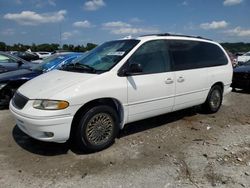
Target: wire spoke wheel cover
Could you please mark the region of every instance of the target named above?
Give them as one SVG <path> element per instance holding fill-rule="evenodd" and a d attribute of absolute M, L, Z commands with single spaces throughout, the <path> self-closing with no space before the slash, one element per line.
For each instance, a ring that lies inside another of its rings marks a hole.
<path fill-rule="evenodd" d="M 211 94 L 210 104 L 213 109 L 216 109 L 220 107 L 221 101 L 221 95 L 219 90 L 215 89 Z"/>
<path fill-rule="evenodd" d="M 89 142 L 94 145 L 101 145 L 107 142 L 111 139 L 114 129 L 114 121 L 112 117 L 107 113 L 97 113 L 99 114 L 95 114 L 88 122 L 86 128 L 86 137 L 88 141 Z"/>

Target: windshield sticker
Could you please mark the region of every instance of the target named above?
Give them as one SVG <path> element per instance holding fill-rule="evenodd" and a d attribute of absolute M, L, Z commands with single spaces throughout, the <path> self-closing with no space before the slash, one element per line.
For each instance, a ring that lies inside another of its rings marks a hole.
<path fill-rule="evenodd" d="M 115 52 L 110 52 L 106 55 L 115 56 L 122 56 L 126 53 L 122 51 L 117 51 Z"/>

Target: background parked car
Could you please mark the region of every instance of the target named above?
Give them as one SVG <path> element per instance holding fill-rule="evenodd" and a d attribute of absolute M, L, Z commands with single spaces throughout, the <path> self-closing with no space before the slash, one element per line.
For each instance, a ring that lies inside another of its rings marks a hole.
<path fill-rule="evenodd" d="M 28 51 L 24 52 L 13 52 L 12 54 L 21 58 L 27 61 L 29 61 L 38 60 L 39 58 L 39 56 L 38 55 L 31 52 L 26 52 Z"/>
<path fill-rule="evenodd" d="M 250 90 L 250 59 L 249 61 L 240 66 L 236 66 L 238 67 L 234 68 L 233 75 L 232 88 L 238 88 L 248 90 Z"/>
<path fill-rule="evenodd" d="M 53 53 L 49 52 L 33 52 L 39 56 L 39 59 L 43 59 L 48 57 Z"/>
<path fill-rule="evenodd" d="M 24 83 L 29 80 L 44 73 L 58 68 L 65 64 L 69 63 L 75 59 L 83 55 L 82 53 L 66 53 L 62 54 L 56 54 L 49 57 L 44 60 L 41 64 L 37 64 L 32 67 L 32 68 L 13 71 L 1 74 L 0 75 L 0 108 L 4 107 L 8 105 L 10 100 L 14 94 L 17 89 Z"/>
<path fill-rule="evenodd" d="M 250 52 L 248 52 L 240 56 L 238 56 L 238 63 L 241 64 L 246 62 L 250 60 Z"/>
<path fill-rule="evenodd" d="M 9 71 L 13 71 L 19 69 L 29 68 L 33 66 L 35 64 L 25 61 L 25 60 L 15 56 L 8 53 L 2 52 L 0 52 L 0 73 L 8 72 Z"/>

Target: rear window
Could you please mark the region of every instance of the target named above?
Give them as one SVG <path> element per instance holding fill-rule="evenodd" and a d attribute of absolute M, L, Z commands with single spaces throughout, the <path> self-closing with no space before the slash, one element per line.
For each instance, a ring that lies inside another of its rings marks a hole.
<path fill-rule="evenodd" d="M 216 45 L 211 43 L 205 42 L 193 41 L 175 40 L 171 40 L 169 43 L 169 49 L 171 53 L 173 59 L 174 65 L 174 69 L 177 70 L 181 70 L 192 69 L 208 67 L 224 65 L 226 65 L 228 62 L 227 58 L 224 53 L 219 46 Z"/>

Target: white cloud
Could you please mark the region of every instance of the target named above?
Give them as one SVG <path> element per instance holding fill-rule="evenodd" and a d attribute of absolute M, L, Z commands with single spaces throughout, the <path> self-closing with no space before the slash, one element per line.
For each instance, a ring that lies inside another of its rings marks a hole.
<path fill-rule="evenodd" d="M 56 0 L 30 0 L 31 5 L 32 4 L 37 8 L 41 8 L 45 7 L 49 5 L 50 6 L 56 6 Z"/>
<path fill-rule="evenodd" d="M 200 27 L 203 29 L 207 30 L 214 29 L 212 30 L 218 29 L 222 29 L 227 27 L 228 25 L 228 23 L 227 22 L 223 20 L 224 21 L 213 21 L 210 23 L 204 23 L 200 24 Z"/>
<path fill-rule="evenodd" d="M 121 28 L 113 29 L 112 28 L 111 33 L 118 35 L 122 35 L 137 34 L 157 33 L 160 31 L 157 29 L 152 29 L 142 28 L 130 27 L 128 28 Z"/>
<path fill-rule="evenodd" d="M 66 10 L 59 10 L 61 11 L 51 13 L 47 13 L 39 14 L 35 12 L 31 11 L 23 11 L 20 13 L 8 13 L 4 15 L 4 18 L 10 20 L 14 21 L 21 25 L 37 25 L 47 23 L 55 23 L 63 21 L 67 12 Z"/>
<path fill-rule="evenodd" d="M 243 2 L 243 0 L 224 0 L 223 5 L 226 6 L 231 6 L 239 4 Z"/>
<path fill-rule="evenodd" d="M 107 28 L 118 27 L 131 27 L 131 25 L 127 23 L 119 21 L 114 21 L 116 22 L 107 22 L 102 25 Z"/>
<path fill-rule="evenodd" d="M 188 1 L 183 1 L 181 5 L 184 6 L 188 6 Z"/>
<path fill-rule="evenodd" d="M 23 4 L 22 3 L 22 1 L 20 0 L 15 0 L 15 3 L 19 5 Z"/>
<path fill-rule="evenodd" d="M 52 6 L 56 6 L 56 0 L 48 0 L 48 4 Z"/>
<path fill-rule="evenodd" d="M 236 27 L 236 28 L 229 30 L 228 30 L 223 33 L 226 33 L 230 35 L 230 36 L 245 37 L 250 37 L 250 29 L 244 29 L 240 27 Z"/>
<path fill-rule="evenodd" d="M 124 35 L 137 34 L 158 33 L 159 31 L 160 30 L 153 28 L 147 28 L 135 27 L 130 24 L 124 22 L 118 21 L 114 21 L 116 22 L 111 22 L 103 23 L 103 29 L 111 31 L 110 32 L 110 33 L 118 35 Z"/>
<path fill-rule="evenodd" d="M 83 20 L 85 21 L 78 21 L 73 23 L 74 28 L 75 27 L 82 28 L 90 28 L 94 26 L 87 20 Z"/>
<path fill-rule="evenodd" d="M 4 30 L 0 33 L 3 35 L 7 36 L 11 36 L 15 34 L 15 33 L 14 29 L 10 28 L 8 28 Z"/>
<path fill-rule="evenodd" d="M 130 22 L 137 23 L 143 22 L 144 21 L 136 17 L 135 17 L 131 19 L 130 18 Z"/>
<path fill-rule="evenodd" d="M 61 35 L 62 39 L 63 40 L 67 40 L 73 36 L 73 33 L 69 32 L 66 32 L 62 33 L 62 37 Z"/>
<path fill-rule="evenodd" d="M 89 1 L 85 2 L 84 7 L 84 9 L 90 11 L 94 11 L 106 5 L 104 1 L 102 0 L 87 0 Z"/>
<path fill-rule="evenodd" d="M 67 40 L 71 39 L 71 41 L 74 36 L 75 36 L 76 39 L 78 35 L 79 37 L 79 34 L 81 34 L 78 30 L 74 30 L 72 31 L 67 31 L 62 33 L 61 36 L 62 40 Z"/>

